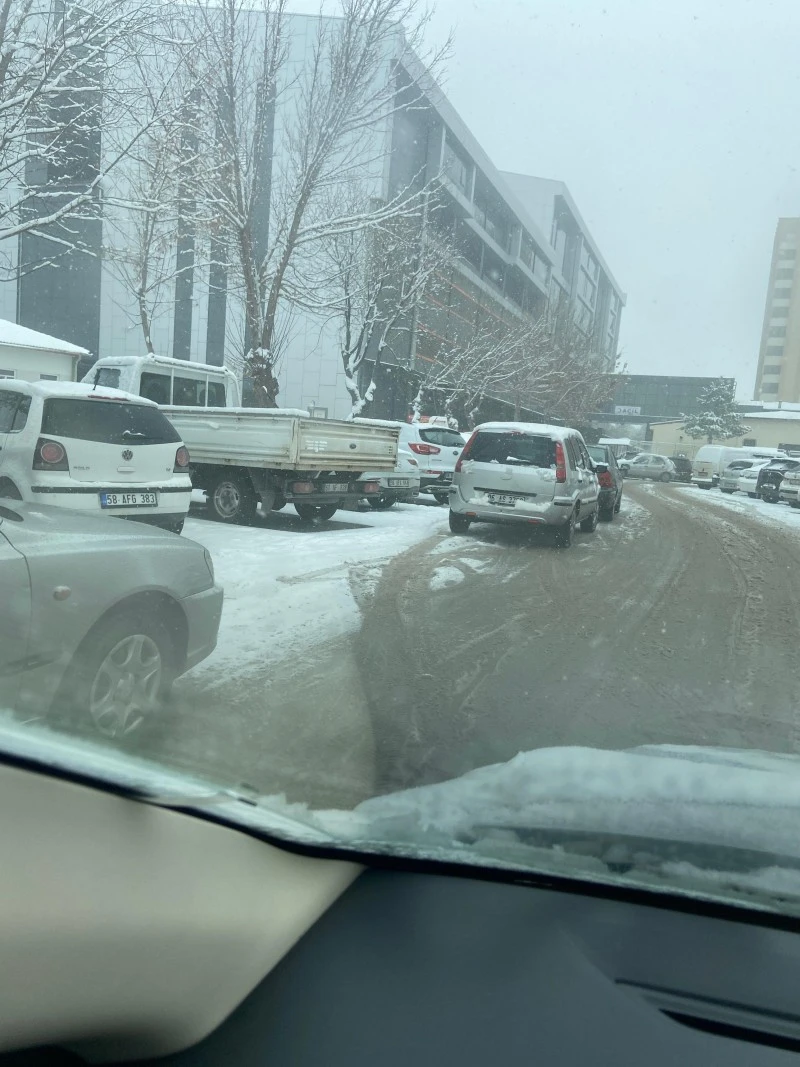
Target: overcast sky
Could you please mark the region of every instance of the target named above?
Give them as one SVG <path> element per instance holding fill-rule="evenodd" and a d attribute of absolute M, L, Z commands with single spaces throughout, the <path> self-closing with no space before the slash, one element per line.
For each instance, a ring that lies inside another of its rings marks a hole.
<path fill-rule="evenodd" d="M 499 168 L 565 180 L 610 267 L 629 299 L 622 320 L 622 352 L 630 372 L 736 376 L 740 397 L 752 397 L 774 229 L 779 215 L 800 215 L 800 60 L 800 0 L 669 0 L 437 0 L 431 39 L 442 40 L 453 27 L 454 46 L 444 87 L 453 104 Z"/>

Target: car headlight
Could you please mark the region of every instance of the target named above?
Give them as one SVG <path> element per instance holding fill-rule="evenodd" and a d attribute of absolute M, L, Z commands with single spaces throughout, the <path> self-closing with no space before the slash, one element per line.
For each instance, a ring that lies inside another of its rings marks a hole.
<path fill-rule="evenodd" d="M 215 580 L 215 576 L 213 560 L 211 555 L 208 549 L 204 549 L 204 556 L 207 567 L 213 584 Z"/>

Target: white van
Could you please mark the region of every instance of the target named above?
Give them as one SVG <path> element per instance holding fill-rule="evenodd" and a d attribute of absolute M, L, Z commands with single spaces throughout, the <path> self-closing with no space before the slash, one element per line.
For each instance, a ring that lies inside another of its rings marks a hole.
<path fill-rule="evenodd" d="M 694 459 L 691 479 L 692 483 L 703 489 L 710 489 L 717 484 L 724 469 L 732 462 L 739 459 L 758 459 L 769 460 L 786 455 L 780 449 L 765 447 L 728 447 L 716 445 L 705 445 L 699 449 Z"/>

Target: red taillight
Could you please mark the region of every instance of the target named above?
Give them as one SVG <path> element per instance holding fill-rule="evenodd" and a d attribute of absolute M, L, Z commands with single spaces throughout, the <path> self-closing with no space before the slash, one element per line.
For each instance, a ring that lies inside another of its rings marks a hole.
<path fill-rule="evenodd" d="M 463 461 L 469 459 L 473 443 L 477 434 L 477 430 L 472 432 L 472 434 L 466 443 L 456 463 L 455 472 L 461 472 Z"/>
<path fill-rule="evenodd" d="M 555 449 L 556 471 L 556 483 L 565 483 L 567 480 L 567 473 L 564 447 L 561 442 L 555 442 Z"/>
<path fill-rule="evenodd" d="M 190 456 L 188 450 L 185 446 L 181 446 L 176 452 L 174 468 L 173 472 L 185 472 L 189 466 L 190 462 Z"/>
<path fill-rule="evenodd" d="M 440 448 L 426 443 L 411 442 L 409 446 L 414 453 L 421 455 L 434 455 L 440 453 Z"/>
<path fill-rule="evenodd" d="M 296 482 L 291 484 L 291 492 L 296 495 L 313 493 L 316 491 L 316 487 L 313 482 Z"/>
<path fill-rule="evenodd" d="M 367 494 L 374 494 L 380 492 L 380 484 L 376 481 L 369 481 L 362 483 L 361 491 Z"/>
<path fill-rule="evenodd" d="M 613 479 L 609 471 L 606 471 L 598 473 L 598 480 L 600 487 L 607 489 L 613 488 Z"/>
<path fill-rule="evenodd" d="M 66 450 L 60 442 L 39 438 L 34 454 L 33 465 L 33 470 L 60 471 L 69 471 L 69 465 Z"/>

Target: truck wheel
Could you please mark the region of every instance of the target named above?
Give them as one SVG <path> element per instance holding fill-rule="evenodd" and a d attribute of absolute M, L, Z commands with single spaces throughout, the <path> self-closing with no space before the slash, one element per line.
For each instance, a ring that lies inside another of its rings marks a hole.
<path fill-rule="evenodd" d="M 366 498 L 370 507 L 376 510 L 386 510 L 392 507 L 395 502 L 395 497 L 385 494 L 381 494 L 375 497 Z"/>
<path fill-rule="evenodd" d="M 295 502 L 294 505 L 299 517 L 305 522 L 317 524 L 327 521 L 332 518 L 339 506 L 335 505 L 312 505 Z"/>
<path fill-rule="evenodd" d="M 285 498 L 282 494 L 278 493 L 275 496 L 271 509 L 273 511 L 279 511 L 286 506 L 287 502 Z"/>
<path fill-rule="evenodd" d="M 219 474 L 207 491 L 207 507 L 211 516 L 218 521 L 233 524 L 251 524 L 255 518 L 257 507 L 257 500 L 248 476 L 237 472 Z"/>

